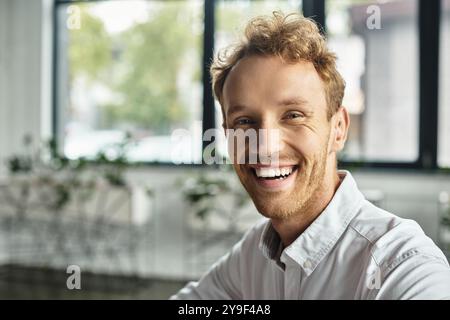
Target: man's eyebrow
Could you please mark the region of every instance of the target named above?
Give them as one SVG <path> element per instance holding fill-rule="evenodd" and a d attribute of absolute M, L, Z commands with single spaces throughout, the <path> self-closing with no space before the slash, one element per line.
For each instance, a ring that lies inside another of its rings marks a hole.
<path fill-rule="evenodd" d="M 300 97 L 289 97 L 291 98 L 286 98 L 279 101 L 278 104 L 278 105 L 283 106 L 288 106 L 293 105 L 300 106 L 307 105 L 307 101 Z"/>
<path fill-rule="evenodd" d="M 289 97 L 291 98 L 287 98 L 280 100 L 277 104 L 277 105 L 282 106 L 304 106 L 308 105 L 307 101 L 304 99 L 300 97 Z M 248 108 L 243 105 L 239 104 L 234 104 L 228 109 L 227 113 L 227 117 L 233 114 L 241 111 L 246 109 Z"/>
<path fill-rule="evenodd" d="M 245 109 L 247 109 L 242 105 L 233 105 L 228 109 L 227 114 L 228 116 L 233 115 L 231 114 L 239 112 L 241 111 Z"/>

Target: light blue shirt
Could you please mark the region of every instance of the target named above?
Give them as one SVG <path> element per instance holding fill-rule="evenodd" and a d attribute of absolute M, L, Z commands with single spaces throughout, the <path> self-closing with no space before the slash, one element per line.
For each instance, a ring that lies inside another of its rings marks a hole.
<path fill-rule="evenodd" d="M 228 254 L 223 257 L 197 282 L 191 282 L 170 299 L 450 299 L 450 268 L 447 260 L 443 253 L 423 231 L 415 221 L 400 218 L 375 206 L 366 200 L 358 188 L 351 174 L 346 171 L 338 171 L 342 181 L 331 202 L 309 227 L 290 245 L 283 250 L 280 239 L 269 220 L 265 219 L 248 231 L 241 241 L 236 244 Z"/>

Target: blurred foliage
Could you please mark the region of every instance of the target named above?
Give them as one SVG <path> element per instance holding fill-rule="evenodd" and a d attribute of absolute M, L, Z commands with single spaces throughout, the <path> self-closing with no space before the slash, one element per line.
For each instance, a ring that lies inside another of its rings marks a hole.
<path fill-rule="evenodd" d="M 11 177 L 18 177 L 22 178 L 23 190 L 29 190 L 32 184 L 36 183 L 40 186 L 45 187 L 51 190 L 52 198 L 49 202 L 50 208 L 57 210 L 61 209 L 72 199 L 72 190 L 77 189 L 81 189 L 85 192 L 84 197 L 88 198 L 97 184 L 103 182 L 115 187 L 126 187 L 127 185 L 124 175 L 125 171 L 129 164 L 125 156 L 130 142 L 130 135 L 121 143 L 108 147 L 108 150 L 103 150 L 99 152 L 93 161 L 81 158 L 75 160 L 69 159 L 63 156 L 58 152 L 56 142 L 53 138 L 42 144 L 38 150 L 33 150 L 32 138 L 28 134 L 24 139 L 24 149 L 22 153 L 11 156 L 7 161 L 7 166 Z M 152 191 L 148 188 L 147 193 L 150 197 Z M 113 150 L 114 157 L 109 156 Z"/>
<path fill-rule="evenodd" d="M 224 165 L 213 174 L 203 171 L 186 179 L 178 181 L 178 186 L 181 186 L 182 193 L 184 200 L 188 202 L 195 211 L 195 213 L 199 218 L 204 219 L 211 213 L 219 211 L 232 210 L 231 214 L 238 215 L 238 211 L 246 205 L 249 201 L 248 194 L 244 191 L 240 185 L 233 184 L 229 175 L 232 170 L 232 165 Z M 216 201 L 218 196 L 232 196 L 233 201 L 228 208 L 219 208 Z"/>
<path fill-rule="evenodd" d="M 301 5 L 300 6 L 301 1 L 270 0 L 246 1 L 236 1 L 222 0 L 217 2 L 216 19 L 216 28 L 218 32 L 230 34 L 234 37 L 239 37 L 247 22 L 252 18 L 259 15 L 270 15 L 275 11 L 281 11 L 286 14 L 294 12 L 299 12 Z"/>
<path fill-rule="evenodd" d="M 70 77 L 72 81 L 75 77 L 84 76 L 91 81 L 105 79 L 105 71 L 111 66 L 112 60 L 112 40 L 109 36 L 101 19 L 89 14 L 87 4 L 79 4 L 82 26 L 80 29 L 71 29 L 69 33 L 70 41 L 69 51 Z"/>
<path fill-rule="evenodd" d="M 72 78 L 82 76 L 95 80 L 109 88 L 116 98 L 101 106 L 103 113 L 101 118 L 104 127 L 123 126 L 131 126 L 149 130 L 155 133 L 166 133 L 174 125 L 186 119 L 188 112 L 179 97 L 177 85 L 181 68 L 186 66 L 186 61 L 192 61 L 191 56 L 197 57 L 201 42 L 201 35 L 190 30 L 198 18 L 189 3 L 175 2 L 156 3 L 152 4 L 149 20 L 134 25 L 119 34 L 108 34 L 102 21 L 89 12 L 89 7 L 96 4 L 80 4 L 82 11 L 82 27 L 78 30 L 70 30 L 70 50 L 69 54 Z M 200 81 L 200 74 L 196 72 L 190 81 Z"/>
<path fill-rule="evenodd" d="M 25 156 L 19 156 L 15 155 L 8 159 L 8 167 L 9 171 L 13 173 L 24 172 L 30 172 L 32 169 L 32 160 Z"/>

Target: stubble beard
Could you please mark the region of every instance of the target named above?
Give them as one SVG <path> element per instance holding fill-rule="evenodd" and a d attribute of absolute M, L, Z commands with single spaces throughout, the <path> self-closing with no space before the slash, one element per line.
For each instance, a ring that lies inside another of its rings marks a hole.
<path fill-rule="evenodd" d="M 240 174 L 238 176 L 242 184 L 249 194 L 260 214 L 270 219 L 287 220 L 300 216 L 309 209 L 320 195 L 323 188 L 326 173 L 327 155 L 327 149 L 326 146 L 320 155 L 316 160 L 309 164 L 305 163 L 301 164 L 297 174 L 294 188 L 290 191 L 270 192 L 259 191 L 254 185 L 254 181 L 248 181 L 248 179 Z"/>

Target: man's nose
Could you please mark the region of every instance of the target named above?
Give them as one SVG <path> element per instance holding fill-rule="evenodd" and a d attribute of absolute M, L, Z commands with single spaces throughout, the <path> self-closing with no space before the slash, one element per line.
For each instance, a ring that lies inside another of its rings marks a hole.
<path fill-rule="evenodd" d="M 258 156 L 260 163 L 265 164 L 277 164 L 279 157 L 279 155 L 283 147 L 282 144 L 281 134 L 281 130 L 277 126 L 271 125 L 266 125 L 259 128 L 258 133 Z"/>

